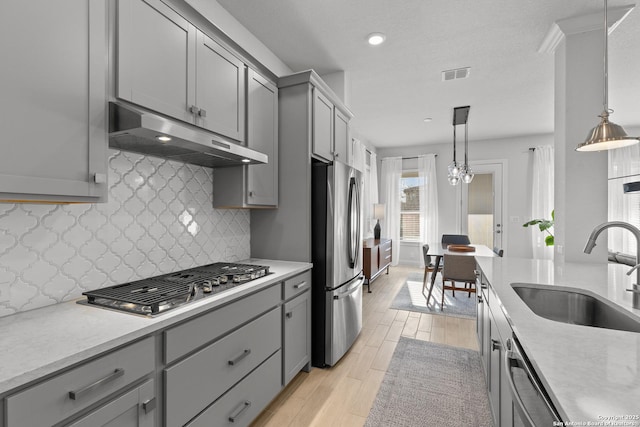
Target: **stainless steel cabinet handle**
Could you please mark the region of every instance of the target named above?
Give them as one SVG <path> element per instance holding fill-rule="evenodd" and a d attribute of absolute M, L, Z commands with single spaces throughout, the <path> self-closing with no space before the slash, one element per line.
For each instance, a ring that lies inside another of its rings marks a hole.
<path fill-rule="evenodd" d="M 501 343 L 497 340 L 491 339 L 491 343 L 492 351 L 499 350 L 501 347 Z"/>
<path fill-rule="evenodd" d="M 236 365 L 238 363 L 243 359 L 248 356 L 251 352 L 251 350 L 249 349 L 245 349 L 240 355 L 233 359 L 228 361 L 228 364 L 232 366 Z"/>
<path fill-rule="evenodd" d="M 97 381 L 78 390 L 70 391 L 68 393 L 69 398 L 73 400 L 78 400 L 84 395 L 98 388 L 106 383 L 110 382 L 124 375 L 124 369 L 118 368 L 103 378 Z"/>
<path fill-rule="evenodd" d="M 142 407 L 145 413 L 146 414 L 153 410 L 156 406 L 156 399 L 154 398 L 151 399 L 146 401 L 142 403 Z"/>
<path fill-rule="evenodd" d="M 197 114 L 201 117 L 206 117 L 207 115 L 206 110 L 202 109 L 200 109 Z"/>
<path fill-rule="evenodd" d="M 288 312 L 286 313 L 285 314 L 287 318 L 292 318 L 293 313 L 292 312 Z"/>
<path fill-rule="evenodd" d="M 307 283 L 308 282 L 304 281 L 294 286 L 295 289 L 300 289 L 304 287 L 306 287 Z"/>
<path fill-rule="evenodd" d="M 484 302 L 482 296 L 483 295 L 478 295 L 478 303 L 480 304 Z"/>
<path fill-rule="evenodd" d="M 239 416 L 251 406 L 251 402 L 249 401 L 245 401 L 231 414 L 228 419 L 231 423 L 234 423 Z"/>
<path fill-rule="evenodd" d="M 497 230 L 496 233 L 499 234 L 502 232 L 499 230 Z"/>

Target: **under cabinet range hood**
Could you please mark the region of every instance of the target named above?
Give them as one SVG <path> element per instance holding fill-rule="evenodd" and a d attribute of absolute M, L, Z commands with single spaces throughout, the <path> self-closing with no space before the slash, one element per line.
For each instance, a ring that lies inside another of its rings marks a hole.
<path fill-rule="evenodd" d="M 116 102 L 109 102 L 109 146 L 112 148 L 213 168 L 251 164 L 264 164 L 268 162 L 268 155 L 237 144 L 227 142 L 217 135 L 187 124 Z"/>

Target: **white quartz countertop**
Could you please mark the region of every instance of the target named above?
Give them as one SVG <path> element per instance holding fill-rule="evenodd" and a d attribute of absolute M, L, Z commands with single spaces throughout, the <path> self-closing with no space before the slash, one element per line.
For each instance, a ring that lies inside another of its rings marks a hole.
<path fill-rule="evenodd" d="M 607 299 L 640 319 L 640 310 L 632 309 L 632 295 L 624 289 L 631 287 L 635 274 L 630 277 L 625 274 L 631 267 L 614 264 L 583 264 L 573 263 L 555 264 L 551 261 L 511 258 L 477 258 L 478 263 L 498 297 L 516 335 L 563 419 L 574 423 L 603 421 L 605 417 L 633 417 L 625 419 L 632 424 L 609 424 L 614 425 L 640 425 L 640 420 L 632 416 L 640 416 L 640 333 L 629 332 L 569 324 L 546 319 L 533 313 L 511 287 L 512 283 L 546 284 L 561 287 L 577 288 Z M 495 301 L 489 301 L 489 305 L 494 309 Z M 621 423 L 625 418 L 617 418 Z"/>
<path fill-rule="evenodd" d="M 311 263 L 278 261 L 259 259 L 250 259 L 239 262 L 269 266 L 272 274 L 246 283 L 225 291 L 172 310 L 153 318 L 80 304 L 72 301 L 0 318 L 0 396 L 10 390 L 142 337 L 146 336 L 180 321 L 266 287 L 312 268 Z"/>

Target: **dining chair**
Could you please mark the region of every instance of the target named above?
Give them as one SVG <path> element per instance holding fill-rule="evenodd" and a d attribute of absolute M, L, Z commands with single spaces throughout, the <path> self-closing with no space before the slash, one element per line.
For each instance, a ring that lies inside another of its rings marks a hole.
<path fill-rule="evenodd" d="M 455 244 L 466 245 L 470 244 L 470 240 L 468 236 L 466 235 L 448 234 L 444 234 L 443 233 L 441 242 L 443 243 L 450 244 Z"/>
<path fill-rule="evenodd" d="M 422 292 L 426 299 L 425 289 L 427 282 L 428 273 L 437 274 L 438 270 L 442 274 L 442 266 L 435 267 L 437 266 L 432 262 L 432 257 L 428 254 L 429 248 L 429 244 L 424 244 L 422 247 L 425 267 Z"/>
<path fill-rule="evenodd" d="M 493 248 L 493 252 L 499 257 L 503 257 L 504 253 L 504 250 L 495 246 Z"/>
<path fill-rule="evenodd" d="M 444 264 L 442 272 L 442 278 L 443 284 L 441 306 L 441 312 L 444 304 L 444 294 L 446 290 L 451 290 L 455 298 L 455 290 L 468 292 L 468 298 L 472 293 L 476 293 L 476 276 L 475 272 L 476 266 L 476 261 L 474 256 L 467 256 L 444 254 Z M 465 288 L 456 288 L 455 283 L 460 282 L 465 283 Z M 446 283 L 451 281 L 451 286 Z"/>

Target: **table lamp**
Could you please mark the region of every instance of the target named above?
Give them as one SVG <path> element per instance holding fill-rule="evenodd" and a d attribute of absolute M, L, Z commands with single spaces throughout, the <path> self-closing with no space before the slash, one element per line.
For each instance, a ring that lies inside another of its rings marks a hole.
<path fill-rule="evenodd" d="M 378 220 L 374 228 L 374 239 L 379 240 L 380 238 L 381 233 L 381 229 L 379 221 L 380 219 L 384 219 L 385 209 L 385 205 L 383 204 L 374 204 L 374 218 Z"/>

